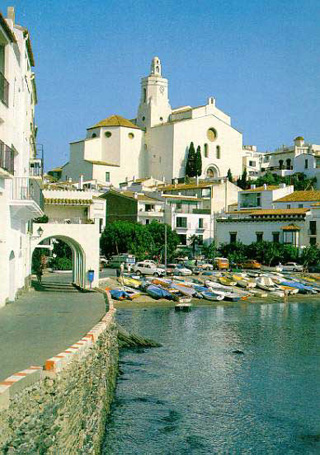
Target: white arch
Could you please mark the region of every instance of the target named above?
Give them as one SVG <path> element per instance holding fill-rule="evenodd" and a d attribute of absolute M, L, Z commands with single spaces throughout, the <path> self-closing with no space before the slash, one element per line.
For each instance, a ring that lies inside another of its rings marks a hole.
<path fill-rule="evenodd" d="M 34 223 L 32 232 L 37 233 L 40 226 L 42 231 L 42 236 L 32 236 L 31 249 L 31 255 L 37 246 L 46 239 L 55 238 L 64 242 L 69 245 L 72 251 L 73 275 L 73 282 L 83 288 L 89 287 L 89 283 L 87 279 L 87 273 L 89 269 L 94 270 L 94 276 L 93 287 L 98 286 L 99 280 L 99 224 L 85 224 L 81 225 L 73 224 L 64 224 L 46 223 L 38 224 Z"/>
<path fill-rule="evenodd" d="M 220 177 L 220 172 L 219 167 L 214 164 L 210 164 L 206 167 L 205 172 L 205 176 L 209 178 L 215 178 Z"/>

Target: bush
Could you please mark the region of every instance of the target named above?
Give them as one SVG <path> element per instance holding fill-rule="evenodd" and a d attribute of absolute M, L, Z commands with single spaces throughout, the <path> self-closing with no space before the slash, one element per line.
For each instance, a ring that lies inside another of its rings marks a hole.
<path fill-rule="evenodd" d="M 58 270 L 71 270 L 72 268 L 72 260 L 68 258 L 64 257 L 56 257 L 51 261 L 51 265 L 53 269 Z"/>

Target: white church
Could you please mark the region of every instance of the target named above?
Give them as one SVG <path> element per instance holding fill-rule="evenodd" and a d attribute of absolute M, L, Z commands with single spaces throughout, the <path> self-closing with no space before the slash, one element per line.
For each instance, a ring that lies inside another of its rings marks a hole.
<path fill-rule="evenodd" d="M 169 100 L 168 80 L 162 76 L 161 59 L 154 57 L 151 64 L 150 74 L 141 80 L 141 96 L 136 119 L 128 120 L 118 115 L 113 115 L 88 128 L 85 139 L 70 143 L 70 160 L 62 168 L 61 180 L 70 180 L 77 181 L 82 174 L 84 180 L 95 180 L 103 186 L 113 185 L 118 186 L 123 181 L 152 176 L 159 180 L 171 182 L 174 178 L 184 178 L 189 146 L 192 141 L 196 149 L 200 145 L 202 158 L 202 174 L 200 178 L 226 177 L 229 167 L 234 177 L 241 175 L 243 167 L 242 162 L 244 153 L 241 133 L 231 126 L 231 118 L 215 106 L 215 98 L 210 97 L 205 105 L 195 107 L 187 106 L 172 109 Z"/>

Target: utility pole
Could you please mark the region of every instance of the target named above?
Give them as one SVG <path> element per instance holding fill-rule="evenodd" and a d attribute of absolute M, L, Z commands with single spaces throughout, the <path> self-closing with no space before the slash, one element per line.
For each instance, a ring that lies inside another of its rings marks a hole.
<path fill-rule="evenodd" d="M 165 273 L 167 270 L 167 225 L 165 222 Z"/>

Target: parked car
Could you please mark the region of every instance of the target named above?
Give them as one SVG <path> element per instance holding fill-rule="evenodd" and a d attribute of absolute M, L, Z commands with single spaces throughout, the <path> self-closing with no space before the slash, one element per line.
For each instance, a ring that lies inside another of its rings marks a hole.
<path fill-rule="evenodd" d="M 216 257 L 214 260 L 214 268 L 220 270 L 228 270 L 229 268 L 229 260 L 226 258 L 220 257 Z"/>
<path fill-rule="evenodd" d="M 260 264 L 257 260 L 251 259 L 253 260 L 248 260 L 241 264 L 242 268 L 249 269 L 261 269 L 261 262 Z"/>
<path fill-rule="evenodd" d="M 214 266 L 212 264 L 205 262 L 198 261 L 197 266 L 200 270 L 213 270 L 214 268 Z"/>
<path fill-rule="evenodd" d="M 171 263 L 167 264 L 167 266 L 166 271 L 167 275 L 173 275 L 174 273 L 174 271 L 177 266 L 178 265 L 174 263 Z"/>
<path fill-rule="evenodd" d="M 282 271 L 295 272 L 303 272 L 303 266 L 298 264 L 294 262 L 289 262 L 284 265 L 280 266 L 282 267 Z"/>
<path fill-rule="evenodd" d="M 138 262 L 138 263 L 134 265 L 133 270 L 135 272 L 139 275 L 147 275 L 160 276 L 164 276 L 166 271 L 162 268 L 158 267 L 152 263 Z"/>
<path fill-rule="evenodd" d="M 192 271 L 191 270 L 187 268 L 182 265 L 177 265 L 177 266 L 174 270 L 173 274 L 176 275 L 187 276 L 192 275 Z"/>

